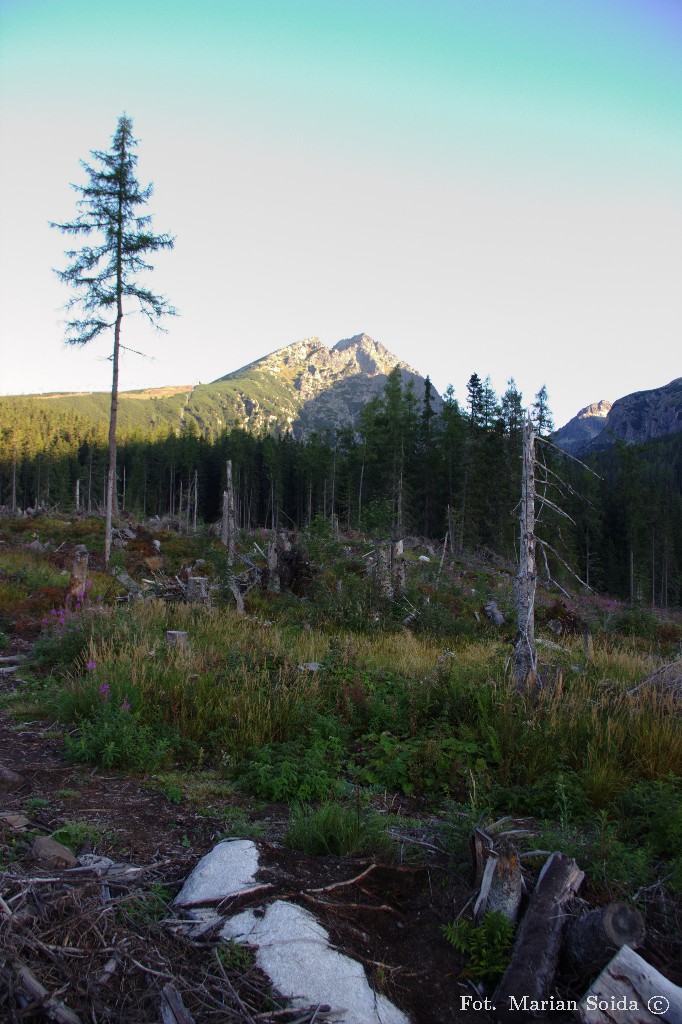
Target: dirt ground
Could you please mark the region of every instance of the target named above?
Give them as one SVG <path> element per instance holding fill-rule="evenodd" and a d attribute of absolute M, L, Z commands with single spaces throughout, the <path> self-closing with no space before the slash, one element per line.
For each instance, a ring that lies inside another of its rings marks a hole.
<path fill-rule="evenodd" d="M 18 723 L 0 711 L 0 765 L 22 775 L 21 788 L 0 793 L 0 811 L 23 812 L 30 820 L 24 831 L 0 825 L 0 894 L 13 912 L 19 907 L 38 945 L 27 942 L 16 952 L 7 946 L 11 922 L 0 914 L 0 958 L 19 954 L 43 985 L 86 1021 L 157 1021 L 161 987 L 173 979 L 196 1023 L 220 1019 L 205 992 L 216 998 L 220 977 L 206 979 L 216 965 L 212 943 L 201 948 L 176 934 L 170 926 L 145 919 L 141 899 L 150 891 L 174 896 L 195 864 L 226 833 L 225 820 L 184 802 L 172 803 L 148 781 L 64 762 L 61 727 L 45 720 Z M 325 925 L 335 946 L 363 963 L 371 983 L 406 1011 L 416 1024 L 482 1023 L 480 1013 L 460 1013 L 460 995 L 473 990 L 468 982 L 459 980 L 462 962 L 441 936 L 440 925 L 451 920 L 470 898 L 469 878 L 452 878 L 445 863 L 389 865 L 365 859 L 310 858 L 273 842 L 286 820 L 286 808 L 270 805 L 257 811 L 269 838 L 257 840 L 262 868 L 258 878 L 274 885 L 267 898 L 291 899 L 313 912 Z M 96 831 L 96 842 L 85 841 L 80 852 L 92 852 L 145 869 L 135 882 L 113 894 L 114 914 L 103 903 L 98 884 L 90 878 L 75 879 L 58 871 L 37 870 L 29 846 L 34 835 L 49 835 L 71 822 L 85 823 Z M 93 986 L 92 981 L 123 942 L 127 953 L 122 966 L 105 985 Z M 46 1019 L 38 1009 L 33 1017 L 3 1001 L 0 993 L 0 1020 Z M 315 895 L 305 892 L 353 879 L 376 864 L 360 882 Z M 235 912 L 260 903 L 257 896 L 230 907 Z M 29 884 L 40 876 L 60 879 L 56 883 Z M 11 929 L 11 941 L 21 944 L 21 928 Z M 248 1021 L 257 1017 L 244 1014 L 221 1019 Z M 240 970 L 232 970 L 231 984 L 238 988 Z M 264 1012 L 260 1001 L 251 995 L 254 1010 Z"/>

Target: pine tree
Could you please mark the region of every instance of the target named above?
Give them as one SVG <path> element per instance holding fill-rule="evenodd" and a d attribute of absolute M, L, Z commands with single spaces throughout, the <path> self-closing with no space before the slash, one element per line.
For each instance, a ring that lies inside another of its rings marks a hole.
<path fill-rule="evenodd" d="M 151 232 L 151 216 L 137 216 L 137 209 L 146 205 L 153 192 L 152 184 L 142 187 L 135 176 L 136 160 L 132 120 L 124 114 L 119 119 L 109 152 L 91 151 L 94 166 L 80 162 L 88 177 L 88 184 L 72 186 L 81 197 L 77 202 L 79 213 L 74 221 L 51 225 L 68 234 L 89 237 L 95 235 L 95 243 L 66 253 L 69 263 L 64 271 L 56 271 L 61 281 L 74 289 L 75 293 L 67 305 L 68 309 L 76 308 L 81 316 L 67 322 L 66 343 L 73 345 L 85 345 L 105 331 L 113 329 L 112 388 L 109 430 L 109 458 L 106 495 L 105 561 L 109 562 L 116 481 L 116 433 L 121 325 L 131 301 L 156 325 L 162 316 L 176 313 L 164 298 L 153 293 L 139 282 L 139 273 L 153 269 L 146 261 L 147 254 L 174 247 L 174 239 L 168 234 L 156 235 Z"/>

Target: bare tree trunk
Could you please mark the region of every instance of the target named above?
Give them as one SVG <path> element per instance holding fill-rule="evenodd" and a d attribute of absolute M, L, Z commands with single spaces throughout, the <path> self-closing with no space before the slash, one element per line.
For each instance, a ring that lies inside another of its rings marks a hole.
<path fill-rule="evenodd" d="M 107 477 L 105 525 L 105 564 L 109 564 L 112 542 L 112 522 L 115 499 L 116 461 L 117 454 L 116 439 L 116 433 L 118 402 L 119 356 L 120 348 L 120 334 L 123 315 L 121 288 L 119 284 L 117 299 L 117 315 L 115 325 L 114 338 L 111 404 L 108 442 L 109 454 L 109 461 Z"/>
<path fill-rule="evenodd" d="M 12 466 L 12 479 L 11 502 L 12 514 L 16 515 L 17 501 L 16 478 L 16 458 L 14 456 Z"/>
<path fill-rule="evenodd" d="M 537 658 L 534 634 L 534 605 L 537 574 L 535 551 L 536 546 L 535 527 L 535 435 L 531 418 L 527 415 L 523 428 L 522 495 L 521 493 L 519 571 L 516 583 L 517 632 L 514 650 L 514 676 L 517 688 L 534 681 L 536 676 Z"/>
<path fill-rule="evenodd" d="M 75 511 L 77 515 L 80 510 L 80 479 L 77 479 L 76 483 L 75 496 Z"/>
<path fill-rule="evenodd" d="M 394 598 L 399 599 L 404 596 L 406 587 L 406 575 L 404 557 L 404 550 L 403 539 L 391 543 L 391 576 Z"/>
<path fill-rule="evenodd" d="M 194 477 L 194 491 L 193 514 L 193 533 L 196 534 L 197 530 L 198 501 L 198 472 L 195 468 Z"/>
<path fill-rule="evenodd" d="M 376 541 L 376 578 L 379 591 L 383 599 L 389 602 L 393 602 L 393 587 L 390 570 L 390 557 L 388 545 L 384 542 Z"/>

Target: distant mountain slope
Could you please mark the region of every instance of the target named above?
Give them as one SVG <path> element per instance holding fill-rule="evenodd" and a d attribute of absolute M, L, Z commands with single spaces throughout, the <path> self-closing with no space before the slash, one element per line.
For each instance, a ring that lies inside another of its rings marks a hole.
<path fill-rule="evenodd" d="M 193 425 L 201 435 L 213 437 L 234 426 L 257 432 L 272 430 L 303 438 L 315 430 L 334 429 L 354 422 L 362 406 L 372 398 L 382 393 L 389 373 L 398 366 L 405 384 L 412 380 L 418 401 L 423 400 L 424 379 L 414 370 L 364 333 L 338 342 L 331 350 L 316 337 L 291 344 L 205 385 L 168 387 L 120 394 L 118 421 L 121 433 L 181 430 Z M 110 395 L 103 393 L 71 393 L 0 398 L 0 407 L 23 417 L 34 414 L 76 416 L 99 426 L 108 423 Z M 434 390 L 434 407 L 439 406 L 440 398 Z"/>
<path fill-rule="evenodd" d="M 598 410 L 599 407 L 606 407 L 609 403 L 600 403 L 586 408 L 554 435 L 556 444 L 573 454 L 604 449 L 621 440 L 628 444 L 640 444 L 682 431 L 682 376 L 661 387 L 624 396 L 612 404 L 604 421 Z"/>
<path fill-rule="evenodd" d="M 612 404 L 604 399 L 584 408 L 566 424 L 554 433 L 553 440 L 558 446 L 571 454 L 584 450 L 603 430 Z"/>

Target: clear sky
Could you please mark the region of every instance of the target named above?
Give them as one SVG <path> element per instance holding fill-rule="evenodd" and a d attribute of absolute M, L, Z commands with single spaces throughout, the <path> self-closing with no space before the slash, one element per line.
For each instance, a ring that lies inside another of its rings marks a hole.
<path fill-rule="evenodd" d="M 208 382 L 278 347 L 314 335 L 328 344 L 364 331 L 433 380 L 441 392 L 451 382 L 462 401 L 469 374 L 489 375 L 499 392 L 513 374 L 528 401 L 545 382 L 558 425 L 587 403 L 666 383 L 682 374 L 682 5 L 678 0 L 290 0 L 0 0 L 0 393 L 109 389 L 109 340 L 76 351 L 63 347 L 63 305 L 69 295 L 53 274 L 71 240 L 47 226 L 74 217 L 76 196 L 68 183 L 85 181 L 79 163 L 93 149 L 106 149 L 123 110 L 135 119 L 141 181 L 154 181 L 154 228 L 176 234 L 176 250 L 157 256 L 149 284 L 175 304 L 182 316 L 167 322 L 168 335 L 149 334 L 137 317 L 126 321 L 123 343 L 149 356 L 124 355 L 121 388 Z"/>

